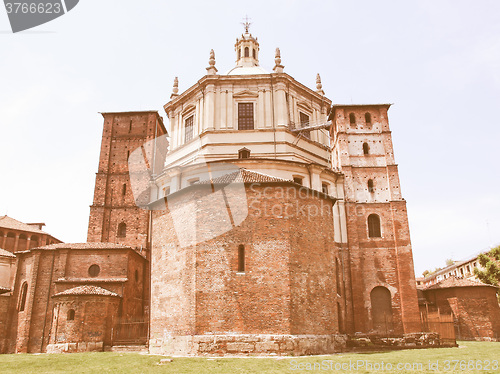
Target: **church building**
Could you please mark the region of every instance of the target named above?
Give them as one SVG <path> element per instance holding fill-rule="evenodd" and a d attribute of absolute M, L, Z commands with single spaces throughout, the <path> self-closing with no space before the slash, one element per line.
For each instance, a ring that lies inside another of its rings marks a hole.
<path fill-rule="evenodd" d="M 260 67 L 260 44 L 247 25 L 234 46 L 236 66 L 223 74 L 217 70 L 214 50 L 210 52 L 206 74 L 180 94 L 176 77 L 170 99 L 164 106 L 168 123 L 155 111 L 105 112 L 101 149 L 88 230 L 88 243 L 48 245 L 19 252 L 11 312 L 9 351 L 25 352 L 96 350 L 127 341 L 126 334 L 117 335 L 117 331 L 131 331 L 153 353 L 175 355 L 274 354 L 325 354 L 343 350 L 347 334 L 364 333 L 399 335 L 420 331 L 420 320 L 405 199 L 403 200 L 388 119 L 389 104 L 345 105 L 334 103 L 324 93 L 319 73 L 313 90 L 286 73 L 277 48 L 272 72 Z M 44 287 L 31 288 L 36 280 Z"/>

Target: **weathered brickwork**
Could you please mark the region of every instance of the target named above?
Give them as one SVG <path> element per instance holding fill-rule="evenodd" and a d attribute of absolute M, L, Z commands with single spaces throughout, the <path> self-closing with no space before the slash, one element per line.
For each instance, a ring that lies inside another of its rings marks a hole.
<path fill-rule="evenodd" d="M 387 116 L 388 105 L 357 105 L 335 106 L 331 116 L 334 128 L 333 146 L 338 158 L 338 166 L 345 175 L 346 209 L 349 253 L 350 259 L 350 297 L 352 301 L 348 315 L 349 332 L 390 332 L 399 334 L 419 331 L 420 325 L 411 246 L 406 207 L 406 202 L 402 199 L 397 167 L 395 163 L 391 137 Z M 390 294 L 389 312 L 378 317 L 375 306 L 379 305 L 372 291 L 377 287 L 384 287 Z M 370 238 L 368 221 L 370 215 L 378 216 L 380 223 L 380 233 Z"/>
<path fill-rule="evenodd" d="M 491 286 L 479 284 L 475 286 L 463 287 L 459 286 L 424 290 L 423 292 L 426 299 L 431 305 L 422 306 L 423 311 L 428 310 L 432 312 L 438 310 L 443 315 L 452 313 L 456 322 L 456 327 L 457 339 L 468 340 L 500 340 L 500 307 L 496 295 L 497 288 Z"/>
<path fill-rule="evenodd" d="M 106 307 L 99 312 L 105 313 L 106 328 L 111 329 L 110 318 L 136 319 L 143 317 L 146 301 L 144 297 L 144 274 L 147 268 L 145 257 L 129 247 L 110 244 L 88 244 L 58 244 L 18 253 L 18 265 L 14 290 L 9 308 L 9 347 L 6 348 L 8 352 L 25 352 L 36 353 L 45 351 L 52 335 L 50 331 L 57 327 L 58 320 L 53 321 L 53 313 L 58 293 L 84 285 L 92 285 L 117 294 L 121 300 L 112 302 L 117 308 Z M 79 316 L 89 323 L 88 328 L 96 328 L 102 315 L 91 312 L 93 304 L 84 303 L 79 299 L 88 297 L 84 295 L 75 295 L 72 302 L 84 309 L 75 308 L 75 317 Z M 100 268 L 97 273 L 91 273 L 91 266 Z M 26 297 L 23 296 L 23 287 L 26 283 Z M 78 342 L 87 341 L 83 334 Z"/>
<path fill-rule="evenodd" d="M 149 243 L 149 235 L 150 225 L 148 212 L 137 207 L 131 187 L 128 166 L 128 158 L 132 152 L 154 138 L 166 134 L 162 119 L 155 111 L 145 112 L 103 113 L 104 121 L 100 156 L 94 195 L 94 201 L 91 207 L 87 241 L 92 242 L 109 242 L 123 244 L 144 250 L 146 253 Z M 119 231 L 119 224 L 125 224 L 126 228 L 123 235 Z"/>
<path fill-rule="evenodd" d="M 320 336 L 338 333 L 338 302 L 342 300 L 337 295 L 335 260 L 339 256 L 337 246 L 333 240 L 332 200 L 323 196 L 310 196 L 312 190 L 304 193 L 305 197 L 283 196 L 283 189 L 299 190 L 301 186 L 246 185 L 246 195 L 238 196 L 248 201 L 248 215 L 242 224 L 213 239 L 182 248 L 176 236 L 184 234 L 175 231 L 170 211 L 156 211 L 153 218 L 152 291 L 151 340 L 152 350 L 166 350 L 172 339 L 190 339 L 191 335 L 222 334 L 244 336 L 250 334 L 305 335 Z M 194 186 L 167 200 L 170 208 L 203 198 L 203 203 L 197 205 L 196 226 L 186 225 L 183 230 L 194 230 L 197 236 L 204 237 L 218 211 L 214 210 L 204 187 Z M 238 248 L 241 244 L 245 246 L 245 272 L 238 272 Z M 313 210 L 318 214 L 301 216 L 300 209 Z M 189 219 L 175 214 L 175 220 Z M 244 344 L 237 338 L 233 338 L 234 344 Z M 260 352 L 260 348 L 252 347 L 251 352 Z M 232 350 L 219 347 L 214 350 Z"/>

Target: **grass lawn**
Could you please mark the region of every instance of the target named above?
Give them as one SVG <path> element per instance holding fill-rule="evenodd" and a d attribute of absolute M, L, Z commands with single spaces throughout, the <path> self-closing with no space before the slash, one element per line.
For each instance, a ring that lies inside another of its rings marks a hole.
<path fill-rule="evenodd" d="M 20 355 L 0 355 L 0 373 L 32 373 L 41 374 L 72 373 L 76 374 L 85 373 L 194 373 L 198 374 L 213 373 L 309 373 L 337 373 L 350 372 L 361 373 L 386 372 L 409 373 L 500 373 L 500 342 L 465 342 L 459 342 L 459 348 L 450 348 L 409 350 L 375 353 L 341 354 L 325 356 L 305 357 L 268 358 L 174 358 L 172 362 L 159 365 L 161 357 L 131 353 L 99 353 Z M 407 364 L 407 369 L 397 370 L 398 363 Z M 484 368 L 487 359 L 490 363 L 488 370 Z M 372 370 L 365 367 L 371 364 Z M 430 370 L 429 362 L 434 365 Z M 473 365 L 478 368 L 472 371 Z M 454 360 L 458 360 L 456 366 Z M 344 370 L 340 365 L 344 364 Z"/>

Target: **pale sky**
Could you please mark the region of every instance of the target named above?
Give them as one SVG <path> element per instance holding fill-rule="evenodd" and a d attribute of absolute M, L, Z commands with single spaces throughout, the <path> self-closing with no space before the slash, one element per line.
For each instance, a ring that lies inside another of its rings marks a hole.
<path fill-rule="evenodd" d="M 99 112 L 156 109 L 165 117 L 162 107 L 169 99 L 174 78 L 178 75 L 181 93 L 206 73 L 210 48 L 215 50 L 217 68 L 221 74 L 234 66 L 234 42 L 243 30 L 241 20 L 247 13 L 253 23 L 249 31 L 260 41 L 260 64 L 269 71 L 274 67 L 274 49 L 279 46 L 286 72 L 305 85 L 314 88 L 316 73 L 320 73 L 326 95 L 336 103 L 394 103 L 389 115 L 403 195 L 407 201 L 416 273 L 443 265 L 447 258 L 463 259 L 500 242 L 500 175 L 499 171 L 500 115 L 500 1 L 466 1 L 449 0 L 417 1 L 180 1 L 82 0 L 70 13 L 47 24 L 16 34 L 11 33 L 6 12 L 0 9 L 0 212 L 25 222 L 45 222 L 47 232 L 66 242 L 85 242 L 99 154 L 103 120 Z"/>

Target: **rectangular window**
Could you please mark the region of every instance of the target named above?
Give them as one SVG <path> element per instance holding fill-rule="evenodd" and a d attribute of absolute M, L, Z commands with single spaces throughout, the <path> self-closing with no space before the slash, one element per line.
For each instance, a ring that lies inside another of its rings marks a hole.
<path fill-rule="evenodd" d="M 193 130 L 194 116 L 191 116 L 185 120 L 185 143 L 186 143 L 193 139 Z"/>
<path fill-rule="evenodd" d="M 301 185 L 303 184 L 303 178 L 298 176 L 294 176 L 293 178 L 293 182 L 294 182 Z"/>
<path fill-rule="evenodd" d="M 300 127 L 303 128 L 309 126 L 309 116 L 301 112 L 299 112 L 300 122 Z M 306 131 L 302 133 L 305 137 L 310 138 L 310 131 Z"/>
<path fill-rule="evenodd" d="M 241 130 L 250 130 L 254 129 L 254 116 L 253 103 L 238 103 L 238 129 Z"/>
<path fill-rule="evenodd" d="M 322 191 L 324 194 L 328 194 L 328 185 L 327 183 L 323 183 L 322 186 Z"/>
<path fill-rule="evenodd" d="M 245 272 L 245 246 L 243 245 L 239 245 L 238 250 L 238 272 Z"/>

